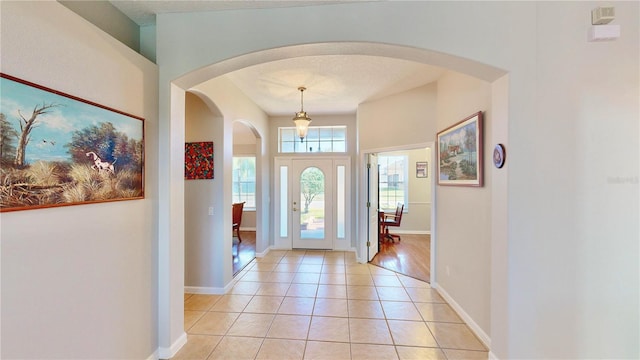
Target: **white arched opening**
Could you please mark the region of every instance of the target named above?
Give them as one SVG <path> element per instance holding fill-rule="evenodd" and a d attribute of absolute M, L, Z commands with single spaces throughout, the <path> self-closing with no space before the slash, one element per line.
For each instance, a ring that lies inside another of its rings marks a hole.
<path fill-rule="evenodd" d="M 184 128 L 184 119 L 180 112 L 184 107 L 184 90 L 193 89 L 207 93 L 204 88 L 210 85 L 210 80 L 230 72 L 252 65 L 294 57 L 328 55 L 364 55 L 390 57 L 438 66 L 473 76 L 486 81 L 493 82 L 499 79 L 506 79 L 506 72 L 497 68 L 459 57 L 412 47 L 367 42 L 359 43 L 348 43 L 340 42 L 299 45 L 272 49 L 247 54 L 223 61 L 192 71 L 172 81 L 172 89 L 170 97 L 170 129 Z M 177 256 L 184 242 L 180 229 L 185 224 L 174 224 L 166 233 L 166 237 L 161 236 L 161 245 L 165 250 L 174 249 L 175 253 L 166 253 L 164 260 L 161 255 L 160 286 L 160 318 L 168 322 L 167 329 L 161 329 L 161 339 L 165 334 L 172 340 L 173 347 L 180 347 L 185 334 L 179 335 L 182 322 L 183 304 L 177 300 L 182 298 L 183 285 L 177 279 L 181 278 L 183 266 L 181 257 Z M 218 148 L 221 153 L 223 161 L 221 165 L 223 180 L 219 190 L 222 201 L 214 206 L 214 213 L 222 214 L 218 220 L 222 224 L 231 223 L 231 214 L 223 210 L 223 206 L 231 202 L 230 193 L 223 190 L 231 188 L 232 128 L 232 119 L 225 114 L 220 136 L 222 145 Z M 166 195 L 169 206 L 161 207 L 160 220 L 173 213 L 181 214 L 184 210 L 180 208 L 182 194 L 177 186 L 172 186 L 172 182 L 180 183 L 182 180 L 171 175 L 166 184 L 161 184 L 161 195 L 164 189 L 168 191 Z M 215 287 L 225 289 L 230 286 L 232 277 L 227 265 L 230 259 L 221 259 L 219 276 L 215 276 Z M 506 108 L 507 102 L 506 80 L 500 80 L 494 90 L 494 103 Z M 179 132 L 170 132 L 168 148 L 174 149 L 183 142 Z M 231 229 L 220 225 L 213 235 L 223 238 L 231 238 Z M 174 160 L 168 165 L 172 173 L 183 164 Z M 503 217 L 499 226 L 506 228 L 506 217 Z M 268 228 L 267 220 L 263 219 L 262 226 Z M 166 296 L 170 301 L 163 301 L 162 296 Z M 222 248 L 222 253 L 228 253 L 226 248 Z M 506 110 L 500 112 L 506 118 Z M 175 159 L 180 158 L 174 155 L 168 158 Z M 503 201 L 507 197 L 502 196 L 499 201 Z M 267 146 L 262 143 L 262 150 Z M 268 211 L 268 204 L 263 208 Z M 505 186 L 501 191 L 507 192 Z M 268 173 L 267 168 L 262 171 Z"/>

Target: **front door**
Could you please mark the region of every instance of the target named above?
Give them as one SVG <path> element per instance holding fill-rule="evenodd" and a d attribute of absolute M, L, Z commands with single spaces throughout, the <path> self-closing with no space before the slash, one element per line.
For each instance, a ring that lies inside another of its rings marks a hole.
<path fill-rule="evenodd" d="M 333 225 L 333 171 L 332 160 L 320 159 L 315 160 L 301 159 L 292 161 L 292 195 L 291 199 L 292 239 L 292 248 L 313 249 L 333 249 L 334 230 Z"/>

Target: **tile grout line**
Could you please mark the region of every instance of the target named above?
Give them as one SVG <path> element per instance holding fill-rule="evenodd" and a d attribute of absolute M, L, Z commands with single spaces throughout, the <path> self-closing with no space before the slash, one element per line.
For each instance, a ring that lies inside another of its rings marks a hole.
<path fill-rule="evenodd" d="M 361 343 L 354 343 L 351 331 L 351 319 L 355 319 L 349 305 L 350 301 L 361 300 L 366 299 L 357 299 L 349 297 L 348 290 L 348 286 L 360 286 L 372 288 L 375 292 L 375 303 L 381 308 L 388 331 L 390 337 L 395 350 L 396 355 L 399 357 L 398 347 L 406 346 L 397 344 L 390 327 L 388 315 L 383 305 L 383 301 L 406 303 L 411 302 L 414 310 L 418 312 L 421 320 L 417 320 L 425 325 L 436 343 L 438 349 L 447 357 L 443 347 L 435 337 L 429 323 L 425 318 L 423 314 L 418 308 L 416 302 L 422 303 L 414 299 L 409 292 L 408 288 L 422 289 L 422 287 L 415 287 L 406 285 L 401 280 L 399 275 L 395 274 L 390 275 L 377 273 L 378 274 L 371 273 L 371 264 L 364 264 L 367 268 L 368 274 L 372 281 L 372 284 L 350 285 L 347 281 L 348 275 L 359 275 L 359 272 L 347 274 L 347 267 L 355 264 L 348 265 L 347 263 L 330 264 L 325 262 L 327 253 L 323 252 L 324 256 L 321 264 L 317 264 L 317 260 L 312 260 L 305 265 L 320 265 L 320 273 L 313 273 L 318 275 L 318 279 L 312 283 L 295 283 L 293 282 L 297 274 L 311 274 L 299 271 L 300 266 L 305 264 L 303 255 L 301 262 L 295 262 L 298 264 L 290 281 L 284 282 L 277 281 L 272 283 L 276 284 L 287 283 L 287 289 L 283 295 L 263 294 L 259 294 L 260 289 L 267 284 L 273 284 L 270 282 L 266 282 L 259 276 L 256 281 L 248 280 L 245 282 L 256 283 L 260 285 L 254 290 L 249 290 L 250 299 L 242 308 L 239 314 L 222 336 L 218 343 L 213 348 L 208 356 L 210 356 L 218 347 L 223 339 L 230 336 L 229 333 L 231 329 L 238 321 L 241 315 L 246 313 L 249 304 L 260 296 L 274 297 L 272 296 L 283 297 L 281 301 L 274 313 L 269 313 L 272 317 L 265 334 L 261 337 L 261 341 L 255 356 L 257 357 L 264 345 L 268 335 L 274 324 L 275 320 L 278 315 L 286 315 L 279 312 L 283 305 L 288 292 L 294 284 L 298 284 L 315 285 L 315 290 L 312 297 L 306 296 L 288 296 L 292 298 L 312 298 L 313 302 L 303 350 L 303 357 L 309 348 L 307 346 L 309 341 L 317 341 L 309 339 L 311 329 L 314 317 L 322 317 L 324 316 L 315 314 L 317 307 L 317 301 L 320 294 L 320 285 L 331 286 L 339 286 L 344 288 L 345 294 L 344 298 L 328 290 L 323 299 L 345 300 L 347 307 L 346 314 L 348 325 L 349 323 L 349 353 L 351 358 L 353 356 L 352 345 Z M 410 299 L 407 301 L 394 298 L 383 300 L 379 292 L 379 288 L 385 288 L 402 289 L 402 293 Z M 339 274 L 343 279 L 345 284 L 332 284 L 334 283 L 321 284 L 321 279 L 323 274 L 331 274 L 332 278 Z M 400 282 L 401 286 L 383 286 L 387 283 L 381 282 L 386 280 L 380 280 L 377 284 L 375 280 L 376 276 L 393 276 Z M 323 273 L 325 266 L 328 270 L 329 265 L 341 265 L 345 269 L 344 273 Z M 270 274 L 268 280 L 271 275 L 282 272 L 276 271 L 277 265 L 272 266 L 263 266 L 263 268 L 270 267 L 270 270 L 261 272 L 257 270 L 253 272 Z M 223 297 L 221 297 L 215 300 L 204 312 L 205 314 L 215 307 Z M 465 322 L 461 323 L 446 321 L 435 321 L 434 319 L 433 323 L 442 323 L 461 324 L 466 326 Z M 463 349 L 451 348 L 454 350 L 473 351 L 481 353 L 487 352 L 482 350 Z M 287 255 L 279 256 L 278 262 L 273 264 L 284 264 L 282 261 Z M 252 268 L 247 270 L 241 277 L 245 277 L 251 270 L 255 268 L 255 263 Z M 195 320 L 188 330 L 202 319 L 203 314 L 199 319 Z M 378 344 L 362 343 L 362 345 L 388 345 L 386 344 Z M 341 316 L 334 317 L 326 314 L 324 317 L 341 318 Z M 184 299 L 185 302 L 194 295 L 192 294 Z M 224 294 L 227 295 L 244 295 L 244 293 L 233 294 Z M 440 302 L 428 302 L 426 303 L 435 304 L 440 304 Z M 297 340 L 295 339 L 281 338 L 284 340 Z M 267 314 L 259 310 L 259 314 Z M 335 341 L 320 341 L 323 342 L 337 342 Z M 365 317 L 364 319 L 375 319 L 373 318 Z M 425 348 L 427 347 L 415 345 L 418 347 Z M 237 284 L 242 279 L 238 279 Z M 404 319 L 395 319 L 400 321 Z"/>

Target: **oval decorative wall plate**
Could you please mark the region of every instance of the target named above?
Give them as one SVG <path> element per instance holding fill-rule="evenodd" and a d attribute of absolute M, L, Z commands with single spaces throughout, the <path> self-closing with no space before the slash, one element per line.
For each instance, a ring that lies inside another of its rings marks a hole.
<path fill-rule="evenodd" d="M 493 156 L 493 161 L 496 168 L 502 168 L 505 162 L 506 158 L 506 154 L 504 146 L 501 144 L 497 144 L 494 149 Z"/>

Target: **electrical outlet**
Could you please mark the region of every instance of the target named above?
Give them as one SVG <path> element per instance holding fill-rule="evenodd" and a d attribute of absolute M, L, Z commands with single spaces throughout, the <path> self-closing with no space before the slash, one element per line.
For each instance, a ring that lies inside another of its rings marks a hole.
<path fill-rule="evenodd" d="M 213 207 L 209 207 L 208 210 L 208 215 L 211 216 L 213 215 Z"/>

